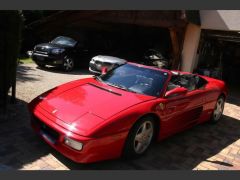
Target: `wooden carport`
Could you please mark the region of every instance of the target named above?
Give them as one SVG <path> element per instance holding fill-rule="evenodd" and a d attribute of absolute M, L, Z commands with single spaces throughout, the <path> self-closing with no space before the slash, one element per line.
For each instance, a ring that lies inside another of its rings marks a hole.
<path fill-rule="evenodd" d="M 184 38 L 185 28 L 188 22 L 189 16 L 191 20 L 192 14 L 187 11 L 61 11 L 57 13 L 42 20 L 32 23 L 27 26 L 34 30 L 37 35 L 42 36 L 49 39 L 53 38 L 54 34 L 59 34 L 66 29 L 79 27 L 83 26 L 85 27 L 101 29 L 105 30 L 113 28 L 112 24 L 125 24 L 142 26 L 149 27 L 156 27 L 165 28 L 169 29 L 171 39 L 172 49 L 172 69 L 180 69 L 180 63 L 182 47 Z"/>

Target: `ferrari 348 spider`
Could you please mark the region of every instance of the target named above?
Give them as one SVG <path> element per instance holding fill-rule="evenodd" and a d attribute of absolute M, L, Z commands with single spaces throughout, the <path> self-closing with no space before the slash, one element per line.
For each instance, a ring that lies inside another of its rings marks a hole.
<path fill-rule="evenodd" d="M 34 129 L 48 144 L 67 157 L 76 162 L 87 163 L 116 158 L 123 156 L 126 157 L 136 157 L 146 152 L 152 142 L 161 140 L 169 136 L 203 122 L 208 121 L 215 123 L 219 121 L 223 112 L 224 105 L 227 94 L 226 84 L 222 81 L 191 73 L 165 70 L 133 63 L 127 63 L 102 75 L 70 82 L 54 88 L 44 93 L 37 97 L 29 103 L 29 108 L 32 117 L 31 124 Z"/>

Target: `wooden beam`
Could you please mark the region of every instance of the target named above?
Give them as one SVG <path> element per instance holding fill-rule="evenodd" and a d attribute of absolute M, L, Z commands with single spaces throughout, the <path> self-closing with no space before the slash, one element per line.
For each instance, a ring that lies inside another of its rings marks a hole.
<path fill-rule="evenodd" d="M 172 44 L 172 53 L 173 57 L 172 62 L 172 69 L 176 70 L 180 70 L 181 62 L 181 54 L 183 46 L 184 36 L 185 32 L 185 28 L 169 28 L 170 35 Z"/>
<path fill-rule="evenodd" d="M 169 28 L 172 45 L 172 53 L 173 57 L 172 62 L 172 69 L 177 70 L 178 70 L 179 64 L 180 59 L 179 58 L 180 51 L 179 40 L 177 34 L 177 32 L 175 28 Z"/>

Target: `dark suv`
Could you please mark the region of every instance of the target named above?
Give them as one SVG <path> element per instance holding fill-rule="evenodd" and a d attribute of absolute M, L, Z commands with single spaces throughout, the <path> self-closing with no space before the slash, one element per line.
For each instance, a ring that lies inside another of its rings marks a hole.
<path fill-rule="evenodd" d="M 66 71 L 71 71 L 77 65 L 85 64 L 88 63 L 92 56 L 84 46 L 83 43 L 77 41 L 69 37 L 61 36 L 59 36 L 55 38 L 55 39 L 48 43 L 39 44 L 35 46 L 32 54 L 32 58 L 39 67 L 43 67 L 46 65 L 56 66 L 61 67 Z"/>

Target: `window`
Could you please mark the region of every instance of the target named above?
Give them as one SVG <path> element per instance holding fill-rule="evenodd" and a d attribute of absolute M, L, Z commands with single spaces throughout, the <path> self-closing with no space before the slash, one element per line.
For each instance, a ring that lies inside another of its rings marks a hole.
<path fill-rule="evenodd" d="M 200 77 L 196 75 L 190 74 L 180 74 L 176 75 L 173 75 L 168 85 L 167 91 L 171 90 L 177 87 L 183 87 L 189 90 L 190 91 L 204 87 L 204 86 L 207 82 L 207 81 Z"/>
<path fill-rule="evenodd" d="M 60 36 L 51 41 L 52 44 L 57 44 L 61 45 L 70 46 L 72 47 L 76 45 L 77 41 L 74 40 L 74 39 L 67 37 Z"/>

